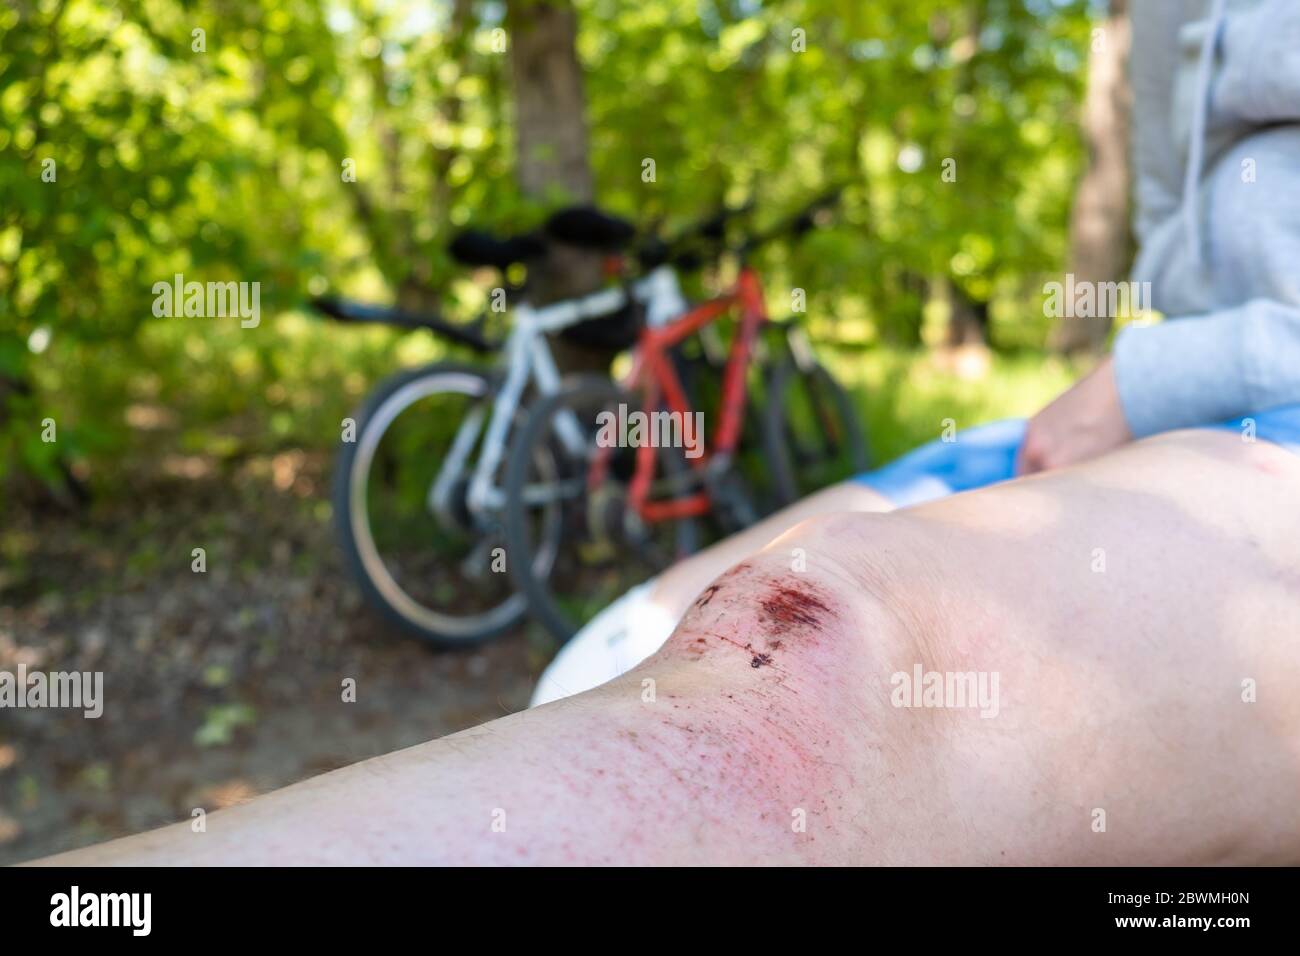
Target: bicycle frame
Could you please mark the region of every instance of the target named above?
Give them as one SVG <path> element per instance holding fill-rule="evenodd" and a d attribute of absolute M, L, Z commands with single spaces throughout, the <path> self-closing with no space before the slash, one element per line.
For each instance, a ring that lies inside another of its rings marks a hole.
<path fill-rule="evenodd" d="M 628 384 L 641 387 L 645 410 L 657 409 L 661 392 L 669 412 L 683 417 L 693 412 L 668 351 L 733 309 L 740 311 L 740 325 L 725 365 L 722 386 L 722 406 L 718 414 L 717 437 L 712 453 L 706 448 L 690 463 L 697 472 L 727 468 L 740 440 L 748 388 L 747 375 L 759 330 L 768 321 L 757 272 L 748 265 L 743 265 L 733 291 L 698 306 L 662 327 L 643 329 Z M 664 501 L 651 500 L 650 493 L 657 466 L 656 447 L 648 442 L 637 447 L 635 472 L 629 490 L 629 503 L 646 523 L 706 515 L 713 505 L 707 486 L 691 495 Z M 609 452 L 599 454 L 589 480 L 594 484 L 603 479 Z"/>
<path fill-rule="evenodd" d="M 484 408 L 473 408 L 463 421 L 429 491 L 429 506 L 443 517 L 453 512 L 457 482 L 469 473 L 466 499 L 470 512 L 479 518 L 503 508 L 506 498 L 496 479 L 507 448 L 515 417 L 530 384 L 543 396 L 560 390 L 561 376 L 546 339 L 547 334 L 615 312 L 627 303 L 627 289 L 620 287 L 538 308 L 522 303 L 514 307 L 512 329 L 503 349 L 504 376 L 484 432 L 483 428 Z M 687 310 L 674 269 L 662 265 L 631 285 L 632 296 L 646 308 L 646 328 L 661 326 Z M 561 440 L 573 454 L 581 454 L 586 444 L 577 419 L 562 419 L 557 425 Z M 482 435 L 482 448 L 471 472 L 467 465 Z"/>

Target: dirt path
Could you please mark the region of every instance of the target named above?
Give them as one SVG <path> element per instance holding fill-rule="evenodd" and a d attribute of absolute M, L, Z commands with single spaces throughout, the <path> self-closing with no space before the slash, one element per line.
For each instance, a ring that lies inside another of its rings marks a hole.
<path fill-rule="evenodd" d="M 131 481 L 132 494 L 81 515 L 19 513 L 0 533 L 0 670 L 103 671 L 105 708 L 99 720 L 66 710 L 0 710 L 0 865 L 191 817 L 193 808 L 211 810 L 338 766 L 467 727 L 524 707 L 536 676 L 554 649 L 544 637 L 521 630 L 470 653 L 435 652 L 397 635 L 360 605 L 360 595 L 343 574 L 323 500 L 324 459 L 288 452 L 227 466 L 169 458 Z M 206 548 L 207 572 L 191 571 L 191 551 Z M 344 679 L 356 679 L 356 702 L 342 701 Z"/>

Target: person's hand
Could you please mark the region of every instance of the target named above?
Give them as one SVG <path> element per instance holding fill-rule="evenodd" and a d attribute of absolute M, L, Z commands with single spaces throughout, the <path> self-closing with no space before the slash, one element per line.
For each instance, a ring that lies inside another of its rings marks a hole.
<path fill-rule="evenodd" d="M 1061 467 L 1093 458 L 1133 439 L 1122 409 L 1115 378 L 1112 358 L 1108 356 L 1097 368 L 1044 408 L 1029 421 L 1024 441 L 1017 456 L 1016 473 L 1022 475 Z"/>

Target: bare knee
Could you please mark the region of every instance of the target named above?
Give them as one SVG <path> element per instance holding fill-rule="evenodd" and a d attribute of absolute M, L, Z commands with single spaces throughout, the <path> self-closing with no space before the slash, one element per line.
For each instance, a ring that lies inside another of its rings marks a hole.
<path fill-rule="evenodd" d="M 862 822 L 879 825 L 879 793 L 892 788 L 930 790 L 947 730 L 945 722 L 932 712 L 900 707 L 892 700 L 891 676 L 918 663 L 929 669 L 945 645 L 924 632 L 931 624 L 913 609 L 918 581 L 905 586 L 893 576 L 902 572 L 913 522 L 886 515 L 844 514 L 811 518 L 714 580 L 696 599 L 659 655 L 646 662 L 637 677 L 688 673 L 690 693 L 677 703 L 695 726 L 722 727 L 746 782 L 775 806 L 802 806 L 834 830 L 845 848 L 880 848 L 880 835 Z"/>
<path fill-rule="evenodd" d="M 663 651 L 707 666 L 744 671 L 755 686 L 768 686 L 781 695 L 805 695 L 822 705 L 860 708 L 869 696 L 883 696 L 889 682 L 880 678 L 886 661 L 915 654 L 918 647 L 932 643 L 936 627 L 928 612 L 938 606 L 923 596 L 924 576 L 916 574 L 911 522 L 896 515 L 845 513 L 821 515 L 801 522 L 759 552 L 738 563 L 705 587 L 688 609 Z"/>

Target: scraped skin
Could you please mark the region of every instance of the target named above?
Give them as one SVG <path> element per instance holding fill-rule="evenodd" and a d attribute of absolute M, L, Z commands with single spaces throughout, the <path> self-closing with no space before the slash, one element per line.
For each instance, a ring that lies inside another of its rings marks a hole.
<path fill-rule="evenodd" d="M 1300 494 L 1300 457 L 1224 433 L 1195 432 L 1139 442 L 1095 462 L 890 514 L 837 515 L 800 524 L 700 592 L 664 649 L 623 678 L 596 690 L 318 778 L 210 817 L 203 835 L 184 825 L 53 859 L 65 863 L 963 863 L 1300 863 Z M 974 710 L 893 706 L 891 674 L 922 670 L 997 673 L 1000 693 L 995 717 Z M 807 563 L 791 567 L 796 547 Z"/>

